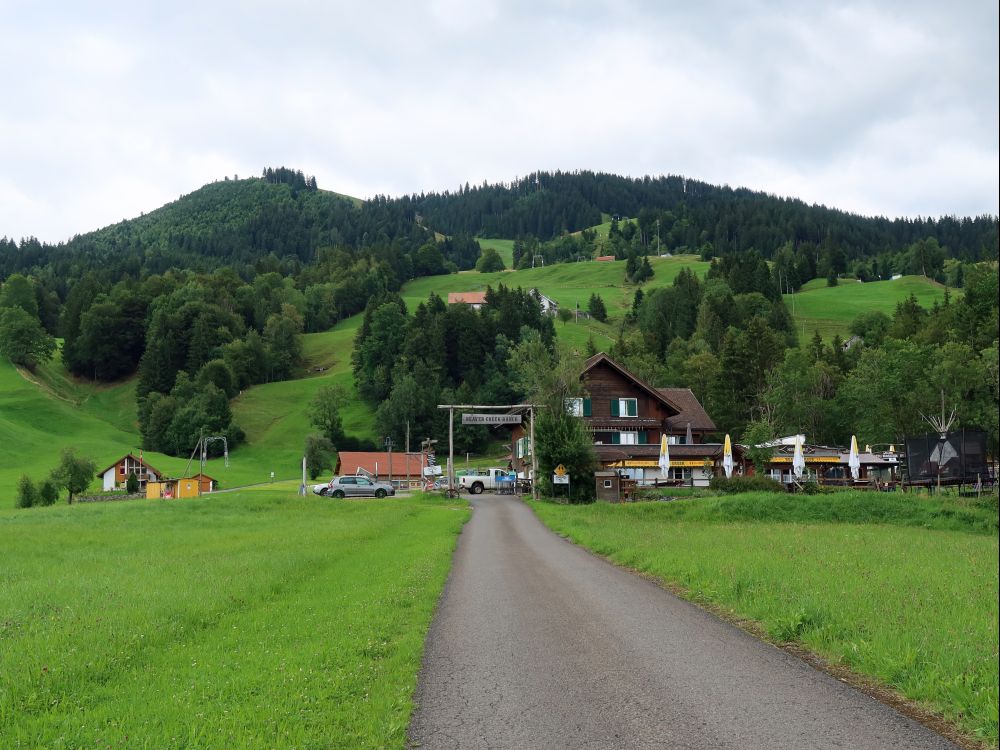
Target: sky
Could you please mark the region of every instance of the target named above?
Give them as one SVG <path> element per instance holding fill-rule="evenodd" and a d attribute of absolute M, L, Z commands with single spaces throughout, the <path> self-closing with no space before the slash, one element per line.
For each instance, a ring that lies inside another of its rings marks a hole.
<path fill-rule="evenodd" d="M 919 216 L 998 214 L 998 204 L 998 12 L 996 2 L 697 2 L 424 0 L 367 3 L 311 0 L 69 2 L 0 0 L 0 236 L 57 241 L 150 211 L 213 180 L 259 175 L 265 166 L 289 166 L 316 176 L 320 187 L 362 198 L 455 188 L 464 183 L 504 182 L 537 170 L 590 169 L 634 176 L 669 174 L 761 190 L 868 215 Z"/>

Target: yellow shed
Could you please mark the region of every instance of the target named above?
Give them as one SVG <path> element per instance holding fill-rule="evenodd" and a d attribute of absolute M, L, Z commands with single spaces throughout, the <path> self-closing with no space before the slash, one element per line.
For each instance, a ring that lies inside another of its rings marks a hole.
<path fill-rule="evenodd" d="M 199 497 L 199 478 L 172 479 L 155 482 L 147 482 L 146 491 L 146 497 L 150 499 L 161 498 L 165 499 Z"/>

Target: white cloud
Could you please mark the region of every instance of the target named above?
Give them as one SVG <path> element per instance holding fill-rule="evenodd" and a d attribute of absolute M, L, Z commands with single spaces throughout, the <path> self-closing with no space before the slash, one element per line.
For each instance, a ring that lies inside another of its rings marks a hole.
<path fill-rule="evenodd" d="M 285 3 L 182 3 L 166 6 L 107 3 L 90 7 L 0 6 L 0 24 L 12 31 L 0 52 L 0 78 L 10 82 L 0 114 L 0 236 L 36 235 L 53 242 L 154 208 L 211 180 L 284 164 L 317 174 L 321 186 L 361 196 L 453 188 L 465 182 L 504 181 L 537 169 L 589 168 L 634 175 L 672 173 L 718 183 L 741 184 L 869 214 L 998 213 L 997 12 L 978 5 L 866 3 L 817 5 L 777 2 L 747 6 L 718 3 L 669 8 L 657 3 L 470 3 L 453 0 L 363 5 L 301 1 Z"/>

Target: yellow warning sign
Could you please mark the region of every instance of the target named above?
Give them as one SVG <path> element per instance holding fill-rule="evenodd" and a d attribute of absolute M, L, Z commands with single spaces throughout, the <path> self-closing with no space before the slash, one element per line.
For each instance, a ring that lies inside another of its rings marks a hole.
<path fill-rule="evenodd" d="M 554 474 L 557 476 L 565 476 L 567 472 L 563 464 L 559 464 L 554 470 Z"/>

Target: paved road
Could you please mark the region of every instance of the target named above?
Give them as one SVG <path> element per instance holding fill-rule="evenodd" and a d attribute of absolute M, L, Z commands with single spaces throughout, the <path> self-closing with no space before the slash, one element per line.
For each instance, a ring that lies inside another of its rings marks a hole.
<path fill-rule="evenodd" d="M 410 736 L 413 747 L 440 749 L 538 750 L 628 748 L 794 749 L 829 748 L 955 748 L 935 733 L 776 648 L 759 641 L 642 579 L 612 566 L 550 533 L 517 498 L 481 495 L 458 544 L 453 570 L 429 633 Z"/>

